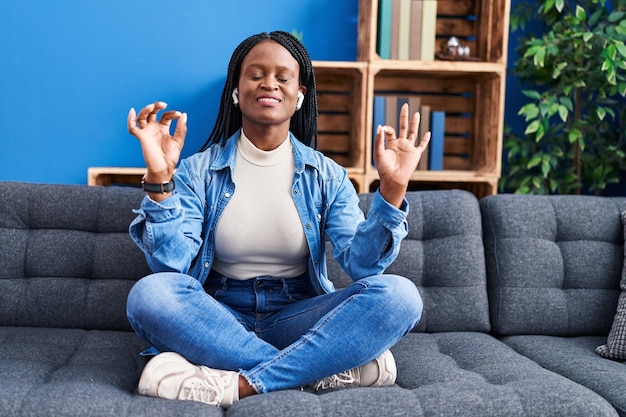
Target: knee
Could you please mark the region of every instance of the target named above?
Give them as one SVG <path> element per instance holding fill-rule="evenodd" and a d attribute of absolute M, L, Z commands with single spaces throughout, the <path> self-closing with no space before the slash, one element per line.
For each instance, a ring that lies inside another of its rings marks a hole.
<path fill-rule="evenodd" d="M 131 289 L 127 298 L 127 316 L 131 319 L 148 314 L 154 314 L 156 311 L 151 310 L 163 311 L 163 309 L 173 306 L 173 297 L 180 292 L 181 287 L 189 287 L 190 283 L 193 278 L 184 274 L 176 273 L 156 273 L 147 276 L 137 281 Z"/>
<path fill-rule="evenodd" d="M 370 285 L 378 286 L 381 296 L 381 302 L 383 302 L 386 309 L 393 309 L 397 314 L 399 319 L 406 320 L 409 328 L 413 328 L 420 320 L 423 310 L 423 301 L 418 289 L 414 283 L 405 277 L 389 274 L 384 274 L 365 279 L 370 280 Z"/>

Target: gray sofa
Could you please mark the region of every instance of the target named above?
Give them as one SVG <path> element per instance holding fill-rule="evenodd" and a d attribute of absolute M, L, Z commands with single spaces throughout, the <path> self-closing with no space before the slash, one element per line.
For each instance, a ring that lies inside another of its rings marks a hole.
<path fill-rule="evenodd" d="M 147 347 L 131 330 L 125 315 L 125 298 L 134 281 L 150 272 L 141 253 L 131 242 L 126 231 L 143 194 L 134 188 L 0 182 L 0 416 L 321 416 L 626 416 L 626 364 L 602 358 L 594 352 L 598 345 L 605 343 L 616 311 L 625 243 L 619 214 L 626 209 L 626 198 L 496 195 L 480 200 L 463 190 L 410 192 L 409 234 L 396 261 L 387 271 L 409 277 L 421 290 L 425 309 L 421 323 L 392 349 L 398 365 L 397 383 L 394 387 L 337 389 L 319 393 L 296 389 L 245 398 L 227 410 L 194 402 L 162 400 L 138 395 L 135 388 L 145 361 L 138 353 Z M 334 262 L 329 269 L 339 287 L 349 281 Z M 370 195 L 362 195 L 363 209 L 369 204 Z"/>

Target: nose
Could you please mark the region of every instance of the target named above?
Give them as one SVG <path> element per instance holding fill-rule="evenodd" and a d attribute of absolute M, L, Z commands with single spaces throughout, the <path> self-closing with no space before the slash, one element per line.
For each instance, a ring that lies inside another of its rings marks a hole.
<path fill-rule="evenodd" d="M 270 76 L 267 76 L 263 77 L 262 82 L 260 87 L 265 90 L 269 91 L 277 89 L 278 85 L 277 81 L 274 77 Z"/>

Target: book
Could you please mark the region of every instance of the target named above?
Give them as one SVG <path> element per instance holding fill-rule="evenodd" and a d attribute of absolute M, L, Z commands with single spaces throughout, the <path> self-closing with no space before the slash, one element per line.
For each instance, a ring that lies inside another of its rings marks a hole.
<path fill-rule="evenodd" d="M 390 29 L 391 33 L 390 38 L 390 54 L 389 58 L 394 60 L 398 59 L 399 48 L 400 40 L 400 36 L 399 25 L 400 21 L 401 3 L 405 0 L 392 0 L 391 13 L 391 24 Z"/>
<path fill-rule="evenodd" d="M 445 133 L 445 112 L 441 111 L 431 111 L 430 123 L 431 125 L 431 138 L 429 146 L 429 170 L 443 170 L 444 141 Z"/>
<path fill-rule="evenodd" d="M 420 124 L 418 134 L 418 141 L 422 138 L 426 132 L 430 131 L 430 117 L 431 109 L 429 105 L 420 105 Z M 420 170 L 429 170 L 429 161 L 430 143 L 426 150 L 422 155 L 419 163 L 417 169 Z"/>
<path fill-rule="evenodd" d="M 395 130 L 398 120 L 399 111 L 398 106 L 398 95 L 385 95 L 385 121 L 384 125 L 392 126 Z"/>
<path fill-rule="evenodd" d="M 385 119 L 386 115 L 386 100 L 385 96 L 379 95 L 375 95 L 373 99 L 373 118 L 372 145 L 372 149 L 375 149 L 375 142 L 377 134 L 377 129 L 379 125 L 383 127 L 386 123 Z M 371 158 L 372 158 L 371 162 L 372 166 L 375 166 L 374 153 L 372 152 Z"/>
<path fill-rule="evenodd" d="M 391 38 L 392 8 L 392 0 L 380 0 L 379 4 L 378 39 L 378 54 L 383 59 L 389 59 L 390 57 Z"/>
<path fill-rule="evenodd" d="M 421 103 L 421 99 L 419 96 L 415 95 L 411 95 L 408 99 L 409 111 L 409 124 L 412 119 L 413 115 L 417 112 L 420 112 Z M 419 134 L 419 129 L 417 133 L 416 146 L 420 139 Z"/>
<path fill-rule="evenodd" d="M 433 61 L 435 58 L 436 31 L 437 11 L 437 0 L 423 0 L 422 5 L 422 24 L 420 48 L 420 59 L 423 61 Z"/>
<path fill-rule="evenodd" d="M 412 0 L 399 0 L 398 21 L 397 31 L 398 33 L 398 40 L 397 59 L 402 60 L 408 60 L 409 56 L 410 44 L 412 40 L 410 35 L 411 23 L 411 10 Z"/>
<path fill-rule="evenodd" d="M 409 44 L 409 60 L 420 60 L 421 56 L 421 39 L 422 17 L 422 6 L 423 0 L 411 0 L 410 11 Z"/>

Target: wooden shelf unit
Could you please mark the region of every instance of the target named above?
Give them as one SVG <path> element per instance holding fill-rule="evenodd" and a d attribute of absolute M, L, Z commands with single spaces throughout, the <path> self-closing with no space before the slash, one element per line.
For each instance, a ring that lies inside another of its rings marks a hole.
<path fill-rule="evenodd" d="M 347 169 L 350 178 L 358 192 L 369 192 L 377 186 L 379 176 L 372 164 L 373 122 L 374 95 L 401 92 L 419 96 L 421 103 L 446 112 L 446 127 L 444 169 L 439 171 L 423 170 L 414 171 L 410 186 L 411 190 L 459 188 L 473 192 L 478 198 L 496 193 L 501 167 L 505 83 L 510 5 L 510 0 L 438 0 L 436 29 L 437 41 L 436 51 L 441 49 L 453 35 L 471 48 L 472 60 L 401 61 L 381 59 L 376 50 L 379 0 L 359 0 L 358 41 L 358 62 L 314 61 L 319 112 L 318 129 L 318 148 Z M 90 168 L 89 185 L 138 184 L 145 170 L 140 168 Z"/>
<path fill-rule="evenodd" d="M 444 144 L 444 169 L 439 171 L 423 170 L 415 171 L 409 189 L 460 188 L 473 192 L 478 198 L 497 193 L 501 171 L 502 137 L 504 125 L 504 103 L 510 0 L 437 0 L 437 51 L 443 50 L 450 36 L 455 36 L 471 49 L 472 60 L 445 60 L 423 61 L 381 59 L 376 50 L 379 0 L 359 0 L 359 60 L 368 62 L 368 87 L 365 132 L 373 132 L 374 95 L 397 94 L 419 97 L 422 105 L 429 105 L 432 111 L 439 110 L 446 112 L 446 128 Z M 365 191 L 370 191 L 376 187 L 378 182 L 377 172 L 372 163 L 372 137 L 367 137 L 365 144 Z"/>

